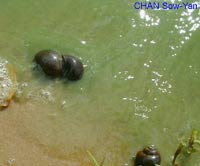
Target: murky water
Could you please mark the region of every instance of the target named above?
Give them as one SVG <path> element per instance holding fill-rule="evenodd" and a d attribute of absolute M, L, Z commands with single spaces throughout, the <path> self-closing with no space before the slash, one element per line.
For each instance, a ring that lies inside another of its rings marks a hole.
<path fill-rule="evenodd" d="M 51 1 L 47 0 L 33 1 L 10 1 L 2 0 L 0 9 L 0 56 L 5 59 L 16 68 L 18 83 L 18 89 L 15 101 L 11 103 L 10 107 L 4 111 L 0 112 L 0 165 L 25 166 L 88 166 L 93 164 L 86 151 L 89 150 L 99 162 L 105 157 L 105 166 L 123 166 L 130 163 L 131 157 L 143 146 L 154 143 L 161 153 L 163 166 L 169 163 L 182 135 L 189 135 L 193 128 L 200 129 L 199 119 L 200 97 L 200 59 L 199 55 L 200 25 L 200 10 L 183 10 L 185 9 L 167 11 L 159 10 L 135 10 L 132 6 L 134 1 L 124 0 L 107 1 L 77 0 L 63 0 Z M 70 82 L 58 79 L 53 80 L 34 69 L 33 58 L 35 53 L 42 49 L 50 49 L 64 53 L 68 53 L 80 57 L 86 66 L 83 79 L 77 82 Z M 194 154 L 193 160 L 188 160 L 184 165 L 199 165 L 200 161 Z"/>

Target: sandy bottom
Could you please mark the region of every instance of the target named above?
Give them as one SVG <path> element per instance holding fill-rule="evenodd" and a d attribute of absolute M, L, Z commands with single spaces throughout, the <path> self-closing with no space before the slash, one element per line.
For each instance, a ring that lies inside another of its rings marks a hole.
<path fill-rule="evenodd" d="M 26 122 L 30 118 L 27 112 L 24 112 L 25 108 L 34 109 L 33 105 L 29 104 L 23 104 L 23 106 L 15 103 L 11 103 L 10 107 L 0 112 L 0 126 L 1 130 L 0 135 L 0 165 L 2 166 L 6 165 L 11 166 L 42 166 L 40 165 L 47 166 L 67 166 L 65 165 L 77 166 L 82 164 L 87 165 L 91 165 L 91 161 L 85 161 L 83 158 L 88 154 L 80 152 L 76 152 L 80 154 L 72 154 L 71 159 L 76 157 L 76 161 L 74 160 L 67 161 L 68 156 L 64 156 L 57 154 L 56 149 L 54 150 L 43 145 L 39 143 L 39 141 L 28 136 L 24 137 L 23 130 L 29 126 L 26 126 Z"/>

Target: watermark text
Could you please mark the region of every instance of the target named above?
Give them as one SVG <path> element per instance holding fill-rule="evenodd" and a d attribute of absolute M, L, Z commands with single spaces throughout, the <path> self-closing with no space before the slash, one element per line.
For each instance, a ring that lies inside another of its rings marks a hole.
<path fill-rule="evenodd" d="M 139 2 L 134 2 L 133 4 L 133 8 L 137 10 L 148 10 L 152 9 L 156 10 L 154 9 L 161 10 L 159 9 L 166 10 L 170 10 L 187 9 L 192 9 L 194 10 L 199 8 L 199 5 L 196 3 L 183 2 L 177 3 L 160 2 L 141 2 L 137 1 Z"/>

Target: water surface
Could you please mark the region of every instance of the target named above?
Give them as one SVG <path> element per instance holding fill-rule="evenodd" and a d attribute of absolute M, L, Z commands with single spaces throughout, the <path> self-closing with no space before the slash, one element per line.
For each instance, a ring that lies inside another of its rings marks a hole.
<path fill-rule="evenodd" d="M 199 45 L 200 33 L 199 29 L 200 23 L 200 10 L 183 10 L 185 9 L 167 11 L 159 10 L 135 10 L 132 6 L 134 1 L 124 0 L 107 1 L 77 0 L 63 0 L 51 1 L 47 0 L 33 1 L 26 1 L 22 0 L 8 1 L 2 0 L 0 9 L 0 57 L 5 59 L 16 68 L 18 83 L 18 89 L 15 101 L 11 103 L 8 109 L 0 113 L 0 165 L 25 166 L 56 166 L 80 166 L 93 165 L 86 151 L 89 150 L 99 162 L 105 157 L 105 166 L 119 166 L 130 165 L 130 160 L 135 153 L 144 146 L 150 144 L 155 144 L 162 154 L 162 165 L 168 165 L 182 135 L 189 135 L 193 128 L 200 129 L 199 119 L 200 95 L 200 70 Z M 34 69 L 33 58 L 35 53 L 43 49 L 53 49 L 61 53 L 72 54 L 80 57 L 86 67 L 83 79 L 77 82 L 57 79 L 53 80 Z M 193 166 L 197 165 L 200 161 L 195 155 L 192 162 Z M 189 160 L 184 164 L 191 165 L 191 161 Z"/>

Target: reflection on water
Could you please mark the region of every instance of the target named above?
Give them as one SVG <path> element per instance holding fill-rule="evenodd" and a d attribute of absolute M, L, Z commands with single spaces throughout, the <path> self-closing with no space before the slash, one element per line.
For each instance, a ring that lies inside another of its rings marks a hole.
<path fill-rule="evenodd" d="M 163 81 L 162 78 L 163 80 L 163 75 L 162 75 L 155 71 L 151 72 L 153 73 L 153 76 L 152 81 L 158 89 L 159 90 L 164 93 L 173 93 L 169 90 L 172 88 L 172 85 L 166 80 Z"/>
<path fill-rule="evenodd" d="M 134 10 L 130 1 L 94 1 L 88 0 L 84 2 L 68 0 L 67 1 L 59 0 L 55 2 L 45 1 L 21 2 L 16 0 L 15 2 L 3 1 L 0 13 L 1 24 L 0 31 L 0 56 L 16 67 L 18 82 L 18 88 L 15 100 L 6 111 L 0 112 L 0 147 L 0 165 L 8 164 L 16 166 L 27 165 L 49 166 L 53 165 L 66 166 L 93 165 L 86 151 L 90 150 L 100 162 L 105 156 L 105 165 L 114 166 L 130 165 L 130 159 L 137 150 L 148 144 L 155 144 L 163 156 L 163 165 L 169 163 L 179 139 L 193 128 L 200 128 L 198 121 L 199 117 L 200 97 L 199 87 L 200 81 L 199 74 L 200 70 L 198 53 L 199 49 L 198 42 L 200 35 L 199 29 L 200 21 L 200 10 L 176 10 L 172 11 L 154 10 Z M 50 48 L 62 52 L 76 55 L 82 59 L 85 66 L 85 75 L 81 81 L 73 82 L 57 79 L 52 80 L 39 71 L 34 70 L 33 57 L 38 50 Z M 199 159 L 195 158 L 192 164 L 199 164 Z"/>
<path fill-rule="evenodd" d="M 145 10 L 140 10 L 139 15 L 140 13 L 140 17 L 143 21 L 144 20 L 146 21 L 144 22 L 146 27 L 157 26 L 158 26 L 160 22 L 160 18 L 158 16 L 154 15 L 150 16 L 147 14 Z"/>

